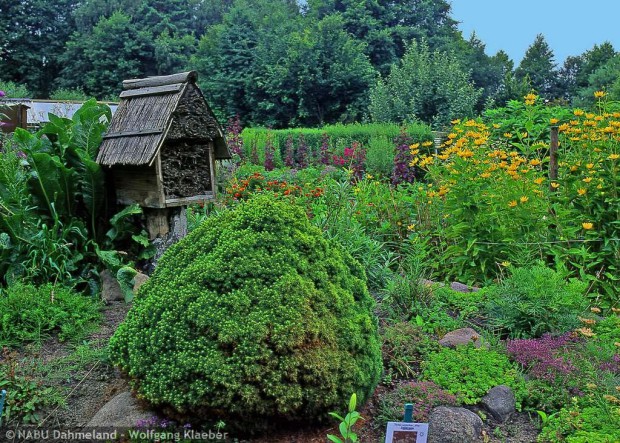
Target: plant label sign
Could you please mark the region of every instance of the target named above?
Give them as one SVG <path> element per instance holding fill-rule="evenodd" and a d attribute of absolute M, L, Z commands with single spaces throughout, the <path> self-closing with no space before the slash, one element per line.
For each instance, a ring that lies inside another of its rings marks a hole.
<path fill-rule="evenodd" d="M 388 422 L 387 427 L 385 443 L 427 443 L 428 431 L 428 423 L 418 423 L 396 422 Z"/>

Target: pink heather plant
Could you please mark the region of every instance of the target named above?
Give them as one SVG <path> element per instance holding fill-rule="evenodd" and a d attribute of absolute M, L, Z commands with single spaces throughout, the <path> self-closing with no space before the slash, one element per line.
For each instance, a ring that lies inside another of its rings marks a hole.
<path fill-rule="evenodd" d="M 572 336 L 570 332 L 557 337 L 546 334 L 537 339 L 519 339 L 507 341 L 507 350 L 512 359 L 522 365 L 532 377 L 552 382 L 558 377 L 563 378 L 575 374 L 578 370 L 573 361 L 567 356 L 578 342 L 578 339 Z"/>

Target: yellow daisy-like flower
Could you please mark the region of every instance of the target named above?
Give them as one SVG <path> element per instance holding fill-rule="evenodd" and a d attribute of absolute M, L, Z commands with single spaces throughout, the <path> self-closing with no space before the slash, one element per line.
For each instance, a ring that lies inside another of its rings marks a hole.
<path fill-rule="evenodd" d="M 511 266 L 511 262 L 507 261 L 504 261 L 499 264 L 504 267 L 508 267 Z"/>
<path fill-rule="evenodd" d="M 592 180 L 592 178 L 591 177 L 587 177 L 581 180 L 586 183 L 590 183 Z"/>
<path fill-rule="evenodd" d="M 601 309 L 597 307 L 591 307 L 590 310 L 591 312 L 596 313 L 601 313 Z"/>
<path fill-rule="evenodd" d="M 575 109 L 573 112 L 574 115 L 577 116 L 583 116 L 585 112 L 583 110 L 579 109 Z"/>
<path fill-rule="evenodd" d="M 507 132 L 503 134 L 504 136 L 504 137 L 508 138 L 512 138 L 512 134 L 508 132 Z"/>
<path fill-rule="evenodd" d="M 423 148 L 424 147 L 428 147 L 433 145 L 433 142 L 431 141 L 426 141 L 422 143 Z"/>
<path fill-rule="evenodd" d="M 542 184 L 545 179 L 544 177 L 540 177 L 536 179 L 535 178 L 534 183 L 535 183 L 539 185 Z"/>
<path fill-rule="evenodd" d="M 492 126 L 496 129 L 498 129 L 502 126 L 499 124 L 498 124 L 494 123 Z"/>
<path fill-rule="evenodd" d="M 594 168 L 594 164 L 592 163 L 588 163 L 587 165 L 586 163 L 586 168 L 589 169 L 590 169 Z"/>
<path fill-rule="evenodd" d="M 451 123 L 454 125 L 456 125 L 460 123 L 462 121 L 459 119 L 454 119 L 456 120 L 452 120 Z"/>
<path fill-rule="evenodd" d="M 591 330 L 593 329 L 589 328 L 583 327 L 584 328 L 577 329 L 576 332 L 578 332 L 582 335 L 586 337 L 592 337 L 595 335 L 597 335 Z"/>
<path fill-rule="evenodd" d="M 607 158 L 611 160 L 616 160 L 620 158 L 620 154 L 612 154 L 607 157 Z"/>
<path fill-rule="evenodd" d="M 517 206 L 517 201 L 515 200 L 513 200 L 508 203 L 508 206 L 512 208 Z"/>
<path fill-rule="evenodd" d="M 551 183 L 551 187 L 554 189 L 556 189 L 560 187 L 560 184 L 556 182 L 552 182 L 554 183 Z"/>
<path fill-rule="evenodd" d="M 589 222 L 584 222 L 583 221 L 582 226 L 584 230 L 589 230 L 593 229 L 594 226 L 593 223 Z"/>
<path fill-rule="evenodd" d="M 578 194 L 581 196 L 585 195 L 587 192 L 587 190 L 583 188 L 581 188 L 577 190 Z"/>
<path fill-rule="evenodd" d="M 414 224 L 410 224 L 412 225 L 408 225 L 407 228 L 408 231 L 412 231 L 414 230 L 416 225 Z"/>
<path fill-rule="evenodd" d="M 411 150 L 414 150 L 418 148 L 419 148 L 420 144 L 421 143 L 416 143 L 409 146 L 410 151 Z"/>
<path fill-rule="evenodd" d="M 597 385 L 593 383 L 587 383 L 586 386 L 587 388 L 592 390 L 597 389 Z"/>
<path fill-rule="evenodd" d="M 538 159 L 533 159 L 529 161 L 530 165 L 535 166 L 542 164 L 540 163 L 542 162 Z"/>
<path fill-rule="evenodd" d="M 594 93 L 594 97 L 597 98 L 602 98 L 607 95 L 606 94 L 604 91 L 595 91 Z"/>
<path fill-rule="evenodd" d="M 560 121 L 556 118 L 551 118 L 550 120 L 550 124 L 552 124 L 553 125 L 558 123 Z"/>
<path fill-rule="evenodd" d="M 582 318 L 583 317 L 578 317 L 579 320 L 583 323 L 587 325 L 592 325 L 596 323 L 596 320 L 592 319 Z"/>
<path fill-rule="evenodd" d="M 520 201 L 521 203 L 525 203 L 530 199 L 526 196 L 523 196 L 521 198 L 520 196 Z"/>
<path fill-rule="evenodd" d="M 487 178 L 491 177 L 491 174 L 488 172 L 484 172 L 486 173 L 482 173 L 480 176 L 483 178 Z"/>
<path fill-rule="evenodd" d="M 620 399 L 612 395 L 603 395 L 603 398 L 610 402 L 611 403 L 616 403 L 620 404 Z"/>

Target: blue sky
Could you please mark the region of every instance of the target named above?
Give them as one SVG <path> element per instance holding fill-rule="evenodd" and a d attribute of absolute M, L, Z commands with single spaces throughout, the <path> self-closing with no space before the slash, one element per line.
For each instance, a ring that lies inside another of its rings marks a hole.
<path fill-rule="evenodd" d="M 507 52 L 517 66 L 528 48 L 533 42 L 537 34 L 542 33 L 554 53 L 556 63 L 561 66 L 567 56 L 580 54 L 598 44 L 608 41 L 612 43 L 616 51 L 620 51 L 620 0 L 450 0 L 452 4 L 452 17 L 460 23 L 459 28 L 467 40 L 473 30 L 485 44 L 487 54 L 494 55 L 500 48 Z"/>

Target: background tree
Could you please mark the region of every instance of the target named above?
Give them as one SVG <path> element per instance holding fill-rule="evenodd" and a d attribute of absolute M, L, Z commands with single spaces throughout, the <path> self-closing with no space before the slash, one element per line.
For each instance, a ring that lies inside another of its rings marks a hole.
<path fill-rule="evenodd" d="M 446 49 L 452 40 L 460 36 L 457 27 L 457 22 L 450 16 L 451 6 L 447 0 L 406 0 L 397 2 L 386 0 L 309 0 L 307 11 L 308 17 L 320 20 L 332 14 L 340 14 L 343 20 L 344 29 L 357 39 L 366 43 L 365 51 L 374 66 L 384 75 L 388 74 L 391 66 L 403 56 L 407 43 L 414 39 L 425 39 L 431 49 L 439 48 Z"/>
<path fill-rule="evenodd" d="M 151 36 L 146 32 L 137 30 L 134 26 L 130 17 L 121 12 L 116 12 L 109 18 L 102 18 L 92 30 L 92 38 L 86 39 L 81 38 L 82 34 L 77 33 L 73 35 L 62 58 L 65 65 L 58 86 L 69 88 L 74 85 L 81 85 L 87 94 L 100 98 L 105 97 L 116 97 L 121 89 L 122 79 L 156 74 L 154 67 L 154 52 L 150 40 Z"/>
<path fill-rule="evenodd" d="M 611 43 L 607 42 L 600 45 L 596 45 L 591 49 L 578 56 L 571 56 L 567 58 L 560 72 L 560 79 L 564 92 L 564 96 L 568 99 L 573 98 L 579 100 L 579 97 L 584 95 L 583 89 L 591 89 L 590 76 L 600 68 L 605 65 L 617 54 Z"/>
<path fill-rule="evenodd" d="M 3 2 L 0 11 L 0 75 L 2 80 L 25 84 L 32 91 L 35 96 L 48 96 L 53 82 L 63 68 L 59 58 L 64 51 L 65 43 L 68 39 L 74 26 L 72 14 L 80 0 L 58 0 L 54 2 L 43 0 L 12 0 Z"/>
<path fill-rule="evenodd" d="M 382 122 L 397 122 L 410 121 L 418 119 L 432 124 L 439 129 L 449 124 L 451 118 L 473 116 L 482 91 L 476 88 L 471 81 L 469 73 L 455 54 L 437 51 L 431 52 L 427 44 L 423 42 L 419 44 L 413 41 L 400 63 L 393 66 L 390 75 L 384 80 L 380 80 L 371 92 L 369 110 L 372 120 Z"/>
<path fill-rule="evenodd" d="M 555 98 L 559 95 L 558 84 L 558 80 L 553 52 L 542 34 L 538 34 L 533 44 L 529 46 L 521 62 L 515 71 L 515 77 L 518 81 L 529 80 L 531 88 L 537 91 L 543 97 L 550 100 Z"/>

